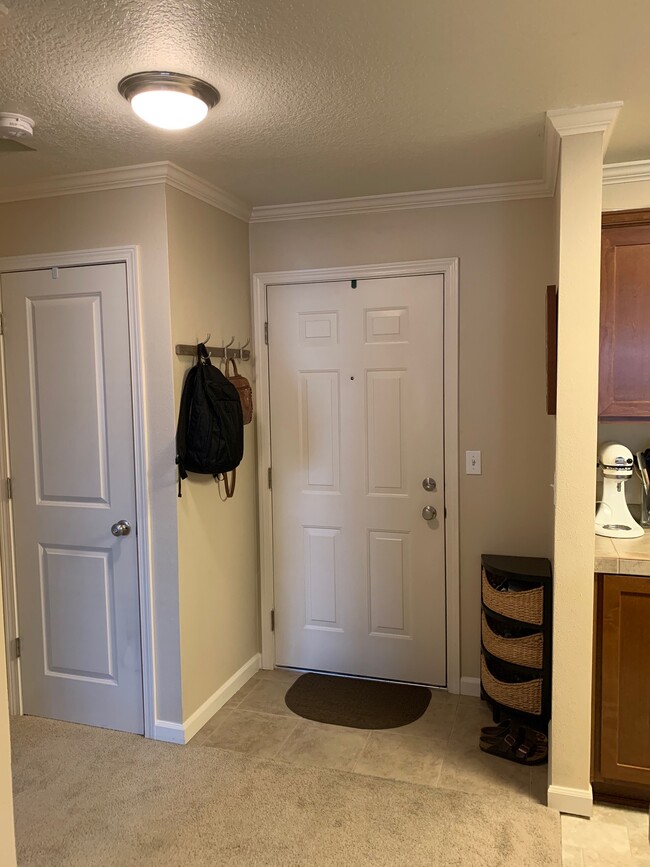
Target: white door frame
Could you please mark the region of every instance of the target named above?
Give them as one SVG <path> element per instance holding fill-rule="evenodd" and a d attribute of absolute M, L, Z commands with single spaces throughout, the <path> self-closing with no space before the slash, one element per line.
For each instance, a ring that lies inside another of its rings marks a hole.
<path fill-rule="evenodd" d="M 134 443 L 136 518 L 143 688 L 144 737 L 155 738 L 155 676 L 152 589 L 150 558 L 150 511 L 147 481 L 147 457 L 145 431 L 144 363 L 141 346 L 141 325 L 138 248 L 134 246 L 0 258 L 0 275 L 8 272 L 42 270 L 57 267 L 123 263 L 126 269 Z M 20 660 L 16 658 L 14 640 L 18 634 L 17 593 L 14 558 L 13 516 L 5 482 L 11 475 L 8 443 L 5 352 L 4 341 L 0 341 L 0 479 L 3 483 L 0 493 L 0 578 L 3 594 L 5 637 L 8 668 L 10 714 L 17 715 L 23 713 L 20 678 Z"/>
<path fill-rule="evenodd" d="M 447 659 L 447 689 L 452 693 L 460 692 L 460 577 L 459 554 L 459 501 L 458 388 L 459 376 L 458 357 L 459 335 L 459 258 L 431 260 L 308 270 L 257 273 L 253 275 L 252 296 L 257 419 L 258 497 L 260 549 L 262 668 L 271 669 L 275 666 L 275 643 L 271 620 L 274 601 L 272 497 L 267 474 L 271 465 L 271 445 L 268 348 L 265 343 L 265 325 L 267 321 L 267 287 L 274 285 L 319 283 L 358 279 L 431 275 L 442 275 L 444 280 L 444 434 L 445 506 L 447 511 L 445 528 Z"/>

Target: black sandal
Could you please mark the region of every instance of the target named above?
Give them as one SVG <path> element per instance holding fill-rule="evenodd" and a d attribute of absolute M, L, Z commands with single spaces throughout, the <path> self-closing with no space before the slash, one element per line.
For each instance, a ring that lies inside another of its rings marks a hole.
<path fill-rule="evenodd" d="M 539 741 L 536 737 L 541 734 L 523 726 L 517 727 L 513 726 L 509 732 L 497 740 L 481 738 L 480 747 L 483 752 L 517 763 L 530 766 L 542 764 L 547 761 L 548 745 Z"/>
<path fill-rule="evenodd" d="M 481 729 L 482 737 L 500 737 L 506 734 L 509 730 L 512 724 L 511 719 L 506 719 L 494 726 L 486 726 Z"/>
<path fill-rule="evenodd" d="M 496 726 L 486 726 L 482 728 L 480 737 L 482 741 L 493 741 L 502 739 L 510 731 L 516 730 L 517 725 L 510 720 L 505 720 Z M 538 743 L 547 745 L 548 741 L 547 735 L 532 729 L 527 730 L 534 734 Z"/>

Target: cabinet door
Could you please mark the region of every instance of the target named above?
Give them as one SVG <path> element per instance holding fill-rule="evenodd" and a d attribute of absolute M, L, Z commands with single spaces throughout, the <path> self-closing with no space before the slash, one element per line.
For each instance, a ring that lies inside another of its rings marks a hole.
<path fill-rule="evenodd" d="M 604 226 L 602 238 L 600 373 L 599 416 L 603 418 L 650 418 L 650 225 L 631 225 Z M 604 215 L 604 224 L 611 215 Z"/>
<path fill-rule="evenodd" d="M 601 773 L 603 778 L 650 785 L 650 578 L 606 575 L 604 579 L 602 609 L 601 753 Z"/>

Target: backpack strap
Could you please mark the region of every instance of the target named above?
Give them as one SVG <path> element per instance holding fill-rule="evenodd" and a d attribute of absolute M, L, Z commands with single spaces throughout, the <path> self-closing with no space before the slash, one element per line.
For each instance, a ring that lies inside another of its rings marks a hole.
<path fill-rule="evenodd" d="M 229 474 L 227 473 L 218 474 L 214 476 L 219 488 L 219 495 L 223 502 L 227 502 L 227 499 L 232 498 L 234 495 L 236 483 L 236 467 L 231 474 L 232 480 L 229 479 Z M 226 495 L 224 498 L 221 494 L 221 481 L 223 481 Z"/>
<path fill-rule="evenodd" d="M 235 467 L 231 474 L 231 481 L 229 481 L 229 474 L 224 472 L 224 484 L 227 498 L 232 498 L 234 495 L 236 483 L 236 477 L 237 471 Z"/>
<path fill-rule="evenodd" d="M 183 387 L 181 398 L 176 436 L 176 463 L 178 467 L 178 498 L 182 497 L 181 484 L 181 480 L 187 479 L 187 474 L 183 462 L 183 457 L 185 453 L 188 422 L 192 398 L 192 391 L 193 381 L 196 376 L 197 369 L 194 365 L 187 373 Z"/>

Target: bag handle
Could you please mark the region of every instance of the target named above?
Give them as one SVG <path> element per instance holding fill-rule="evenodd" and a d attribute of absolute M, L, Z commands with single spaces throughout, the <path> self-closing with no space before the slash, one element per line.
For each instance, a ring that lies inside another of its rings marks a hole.
<path fill-rule="evenodd" d="M 229 372 L 229 366 L 232 364 L 234 375 L 238 375 L 238 370 L 236 364 L 235 359 L 227 355 L 226 360 L 225 370 L 224 372 L 226 377 L 230 379 Z"/>
<path fill-rule="evenodd" d="M 233 497 L 234 495 L 236 483 L 236 467 L 231 474 L 232 479 L 229 479 L 229 473 L 223 473 L 215 476 L 218 485 L 220 498 L 224 502 Z M 223 479 L 226 497 L 221 496 L 221 482 Z"/>

